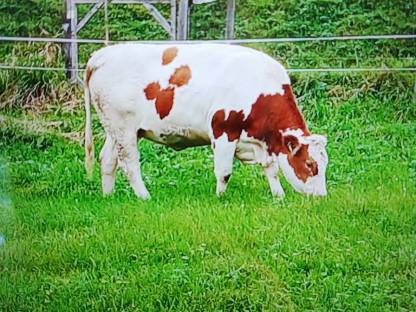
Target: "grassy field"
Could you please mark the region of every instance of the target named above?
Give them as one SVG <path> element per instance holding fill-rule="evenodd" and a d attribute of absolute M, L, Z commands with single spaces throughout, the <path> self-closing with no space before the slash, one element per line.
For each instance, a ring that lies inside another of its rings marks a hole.
<path fill-rule="evenodd" d="M 144 180 L 153 197 L 150 201 L 138 202 L 123 175 L 118 175 L 115 194 L 108 198 L 101 197 L 99 171 L 96 166 L 93 181 L 87 181 L 83 165 L 83 149 L 80 143 L 84 117 L 81 92 L 66 82 L 62 74 L 0 71 L 0 239 L 0 288 L 0 311 L 367 311 L 415 311 L 416 307 L 416 106 L 413 96 L 414 74 L 296 74 L 291 77 L 298 100 L 312 131 L 328 135 L 328 198 L 311 198 L 295 193 L 285 182 L 286 199 L 273 199 L 260 169 L 236 162 L 227 192 L 220 198 L 216 198 L 212 156 L 209 147 L 177 152 L 145 141 L 140 143 Z M 332 35 L 415 32 L 416 16 L 412 1 L 377 1 L 301 1 L 297 6 L 290 1 L 239 1 L 236 30 L 239 37 L 258 37 Z M 348 66 L 414 66 L 415 42 L 383 42 L 265 45 L 256 46 L 293 67 Z M 61 1 L 28 1 L 21 4 L 7 0 L 0 4 L 0 32 L 9 35 L 60 35 Z M 112 35 L 114 39 L 164 38 L 163 32 L 149 20 L 139 21 L 141 9 L 119 10 L 109 7 L 113 20 Z M 4 61 L 51 66 L 63 66 L 58 46 L 23 45 L 0 45 L 0 54 Z M 224 3 L 195 8 L 191 37 L 196 38 L 220 38 L 222 33 Z M 84 33 L 85 37 L 101 37 L 99 15 Z M 96 150 L 102 146 L 103 133 L 95 116 Z M 26 13 L 35 7 L 45 12 L 37 21 Z M 82 62 L 95 47 L 84 46 L 81 52 Z"/>

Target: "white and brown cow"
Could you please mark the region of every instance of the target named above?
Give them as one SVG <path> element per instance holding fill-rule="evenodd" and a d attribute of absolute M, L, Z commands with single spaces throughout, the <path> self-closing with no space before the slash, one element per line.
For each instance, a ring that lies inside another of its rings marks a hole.
<path fill-rule="evenodd" d="M 288 75 L 283 66 L 270 57 L 253 49 L 237 46 L 209 44 L 166 46 L 168 45 L 124 44 L 104 48 L 93 54 L 88 63 L 85 75 L 86 123 L 85 142 L 87 171 L 91 174 L 93 161 L 93 148 L 90 115 L 90 97 L 106 133 L 106 140 L 100 155 L 103 193 L 107 194 L 113 191 L 116 171 L 118 165 L 126 175 L 136 195 L 141 198 L 150 198 L 141 176 L 137 140 L 142 137 L 178 150 L 192 146 L 211 145 L 214 153 L 214 169 L 217 182 L 217 196 L 225 191 L 232 169 L 233 157 L 239 158 L 244 163 L 259 164 L 263 167 L 273 195 L 283 196 L 284 192 L 279 181 L 278 172 L 279 167 L 288 181 L 297 191 L 315 195 L 326 195 L 325 171 L 327 166 L 326 137 L 310 134 L 293 96 Z"/>

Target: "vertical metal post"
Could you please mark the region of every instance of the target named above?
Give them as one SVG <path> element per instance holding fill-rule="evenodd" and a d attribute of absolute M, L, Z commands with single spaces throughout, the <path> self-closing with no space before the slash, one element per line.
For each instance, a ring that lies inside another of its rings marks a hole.
<path fill-rule="evenodd" d="M 178 23 L 178 34 L 177 39 L 180 40 L 185 40 L 187 39 L 188 29 L 188 14 L 189 0 L 180 0 L 179 4 Z"/>
<path fill-rule="evenodd" d="M 185 40 L 189 39 L 189 33 L 191 28 L 190 27 L 191 14 L 192 2 L 191 5 L 188 5 L 187 18 L 186 35 Z"/>
<path fill-rule="evenodd" d="M 226 31 L 226 39 L 233 39 L 234 37 L 234 30 L 235 10 L 235 0 L 228 0 L 227 5 L 227 19 L 226 24 L 227 22 Z"/>
<path fill-rule="evenodd" d="M 77 17 L 76 0 L 65 0 L 64 5 L 65 13 L 63 26 L 64 30 L 64 34 L 65 38 L 75 40 L 77 37 Z M 78 75 L 76 70 L 78 67 L 78 46 L 76 42 L 69 43 L 65 43 L 64 46 L 66 71 L 66 75 L 72 83 L 78 82 Z"/>
<path fill-rule="evenodd" d="M 63 24 L 64 36 L 67 40 L 71 38 L 71 26 L 70 5 L 71 0 L 64 0 L 64 17 Z M 72 68 L 71 51 L 71 44 L 69 43 L 64 43 L 63 46 L 64 46 L 65 62 L 65 66 L 67 70 L 66 73 L 66 77 L 71 80 L 71 71 L 68 69 Z"/>
<path fill-rule="evenodd" d="M 63 26 L 65 38 L 74 40 L 74 42 L 64 43 L 66 74 L 68 79 L 72 82 L 80 82 L 78 71 L 78 43 L 76 41 L 78 32 L 104 4 L 105 10 L 105 41 L 107 44 L 109 40 L 108 27 L 108 17 L 107 13 L 108 5 L 112 0 L 97 0 L 91 1 L 69 0 L 63 0 L 64 4 L 64 13 Z M 189 0 L 179 0 L 179 18 L 177 14 L 178 9 L 177 0 L 170 0 L 170 23 L 149 3 L 145 2 L 130 0 L 118 1 L 118 3 L 136 3 L 145 5 L 149 10 L 152 15 L 169 34 L 172 40 L 180 39 L 184 41 L 187 37 L 188 31 L 188 22 Z M 94 5 L 82 19 L 78 25 L 77 8 L 77 4 L 82 4 L 84 3 L 93 3 Z M 169 3 L 167 0 L 160 0 L 161 3 Z"/>
<path fill-rule="evenodd" d="M 104 45 L 107 46 L 108 46 L 109 42 L 109 29 L 108 22 L 108 4 L 107 0 L 104 0 L 104 20 L 105 34 Z"/>
<path fill-rule="evenodd" d="M 176 13 L 177 15 L 176 8 L 176 0 L 171 0 L 171 4 L 170 2 L 171 8 L 171 13 L 170 18 L 171 22 L 170 23 L 171 29 L 170 38 L 173 40 L 175 40 L 177 36 L 176 33 L 176 28 L 177 18 Z"/>
<path fill-rule="evenodd" d="M 77 82 L 78 75 L 77 71 L 78 67 L 78 43 L 76 42 L 71 42 L 71 47 L 70 51 L 71 55 L 71 61 L 72 65 L 71 70 L 71 76 L 70 78 L 71 82 Z M 70 15 L 71 35 L 71 39 L 76 41 L 77 37 L 77 12 L 76 1 L 74 0 L 69 0 L 70 2 Z"/>

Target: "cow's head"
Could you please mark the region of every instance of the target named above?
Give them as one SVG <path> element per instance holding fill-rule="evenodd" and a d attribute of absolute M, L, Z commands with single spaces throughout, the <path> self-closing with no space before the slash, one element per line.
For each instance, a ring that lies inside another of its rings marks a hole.
<path fill-rule="evenodd" d="M 319 135 L 300 135 L 297 133 L 286 133 L 282 135 L 283 145 L 283 152 L 279 153 L 278 158 L 279 165 L 287 181 L 293 186 L 296 191 L 311 195 L 323 196 L 327 195 L 325 174 L 328 161 L 327 153 L 325 148 L 327 141 L 326 137 Z"/>

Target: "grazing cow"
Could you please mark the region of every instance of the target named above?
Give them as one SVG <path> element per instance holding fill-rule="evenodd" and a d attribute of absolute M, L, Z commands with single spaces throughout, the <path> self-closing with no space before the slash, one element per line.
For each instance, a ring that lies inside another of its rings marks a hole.
<path fill-rule="evenodd" d="M 231 174 L 234 156 L 245 163 L 262 165 L 273 195 L 285 196 L 278 177 L 279 168 L 296 191 L 314 195 L 326 195 L 325 173 L 327 164 L 326 138 L 320 135 L 310 134 L 302 115 L 298 110 L 287 73 L 281 64 L 265 54 L 249 48 L 238 46 L 210 44 L 180 45 L 123 44 L 104 48 L 93 54 L 87 65 L 84 80 L 85 90 L 86 120 L 85 143 L 87 172 L 91 175 L 93 162 L 93 149 L 90 110 L 91 99 L 106 133 L 105 143 L 100 155 L 103 194 L 108 194 L 113 191 L 117 166 L 122 169 L 137 196 L 144 199 L 150 196 L 141 177 L 137 139 L 144 138 L 166 145 L 178 150 L 194 146 L 211 145 L 214 155 L 214 170 L 217 182 L 216 192 L 218 196 L 224 192 Z"/>

